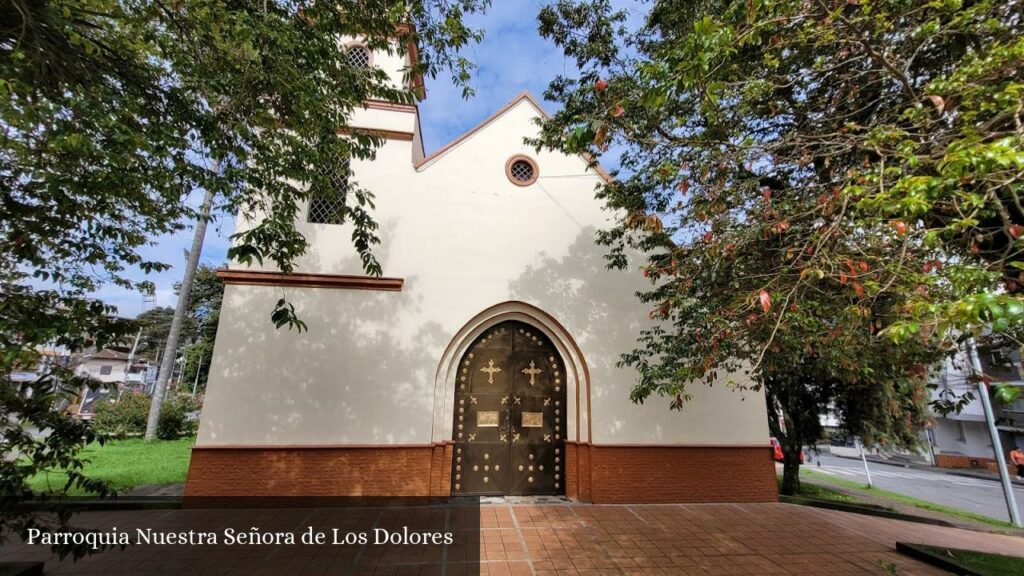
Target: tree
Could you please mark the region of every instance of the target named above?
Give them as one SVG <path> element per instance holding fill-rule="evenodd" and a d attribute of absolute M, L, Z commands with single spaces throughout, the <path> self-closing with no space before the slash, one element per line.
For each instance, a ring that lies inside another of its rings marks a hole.
<path fill-rule="evenodd" d="M 188 316 L 193 327 L 189 343 L 185 350 L 182 371 L 182 380 L 190 387 L 197 371 L 199 375 L 197 389 L 204 390 L 209 373 L 218 324 L 224 289 L 224 283 L 218 276 L 214 267 L 204 264 L 199 266 L 193 283 L 188 312 Z"/>
<path fill-rule="evenodd" d="M 189 301 L 187 318 L 183 330 L 181 340 L 189 343 L 206 341 L 211 344 L 215 340 L 224 288 L 223 282 L 217 275 L 217 267 L 205 262 L 198 267 Z M 170 324 L 174 313 L 174 308 L 165 306 L 151 309 L 141 313 L 135 318 L 136 327 L 142 330 L 138 353 L 155 361 L 166 342 Z M 180 283 L 175 283 L 174 288 L 176 295 L 180 289 Z"/>
<path fill-rule="evenodd" d="M 150 442 L 156 439 L 165 393 L 173 371 L 178 349 L 178 345 L 187 312 L 194 280 L 198 267 L 208 222 L 212 212 L 214 193 L 212 189 L 207 188 L 204 193 L 199 215 L 196 221 L 192 245 L 187 255 L 187 259 L 182 280 L 178 286 L 178 300 L 172 317 L 164 350 L 164 356 L 161 360 L 152 392 L 151 404 L 144 436 L 145 440 Z M 220 171 L 220 159 L 214 161 L 218 174 Z"/>
<path fill-rule="evenodd" d="M 200 264 L 195 277 L 188 308 L 193 325 L 193 340 L 207 340 L 211 342 L 215 340 L 224 291 L 224 283 L 217 273 L 218 268 L 209 264 Z M 177 283 L 175 287 L 176 292 L 181 289 Z"/>
<path fill-rule="evenodd" d="M 166 341 L 174 309 L 170 307 L 157 307 L 140 314 L 135 318 L 138 328 L 142 331 L 138 353 L 154 360 Z"/>
<path fill-rule="evenodd" d="M 186 200 L 194 190 L 213 190 L 219 205 L 243 216 L 267 215 L 259 225 L 239 233 L 230 255 L 242 261 L 270 260 L 287 273 L 307 243 L 294 227 L 299 205 L 313 194 L 342 195 L 345 221 L 354 225 L 352 240 L 369 274 L 381 273 L 371 251 L 376 242 L 372 194 L 355 183 L 341 191 L 333 187 L 349 158 L 371 158 L 381 139 L 349 130 L 348 121 L 353 109 L 369 98 L 411 103 L 417 90 L 392 84 L 383 72 L 352 67 L 337 42 L 339 36 L 364 35 L 372 49 L 405 51 L 416 45 L 420 58 L 407 71 L 410 81 L 451 69 L 455 81 L 466 88 L 471 64 L 458 52 L 480 36 L 464 24 L 463 15 L 483 9 L 487 0 L 375 0 L 344 4 L 302 1 L 212 3 L 199 0 L 140 2 L 117 0 L 60 0 L 52 2 L 11 1 L 0 4 L 0 117 L 4 135 L 0 168 L 0 257 L 3 410 L 11 417 L 0 421 L 5 505 L 31 494 L 24 481 L 41 466 L 80 471 L 77 449 L 94 438 L 86 427 L 50 410 L 46 399 L 60 394 L 67 378 L 54 372 L 33 385 L 33 401 L 12 392 L 7 380 L 11 367 L 44 345 L 99 346 L 123 339 L 128 324 L 108 319 L 117 311 L 91 297 L 105 282 L 131 289 L 152 290 L 152 282 L 134 280 L 133 272 L 165 270 L 168 263 L 146 260 L 141 250 L 161 234 L 179 231 L 197 215 Z M 26 516 L 5 514 L 0 532 L 26 530 Z M 45 443 L 21 431 L 30 422 L 53 431 Z M 275 317 L 290 326 L 302 326 L 284 301 Z M 13 454 L 30 455 L 32 462 L 7 458 Z M 82 478 L 72 475 L 68 488 Z"/>
<path fill-rule="evenodd" d="M 611 247 L 610 264 L 624 267 L 627 247 L 645 253 L 644 272 L 654 284 L 642 297 L 659 323 L 641 334 L 637 348 L 622 358 L 641 375 L 632 398 L 641 402 L 653 394 L 670 396 L 676 409 L 685 405 L 687 385 L 728 380 L 725 374 L 748 371 L 754 387 L 764 387 L 769 401 L 770 423 L 786 453 L 783 493 L 799 488 L 796 472 L 800 443 L 816 439 L 818 412 L 833 403 L 847 429 L 868 441 L 911 445 L 925 415 L 927 366 L 946 352 L 946 327 L 913 321 L 924 304 L 965 301 L 976 278 L 934 235 L 920 232 L 904 219 L 879 216 L 883 188 L 864 172 L 880 164 L 894 180 L 899 175 L 873 145 L 875 128 L 914 114 L 936 114 L 936 104 L 919 85 L 984 59 L 996 43 L 1019 36 L 1016 2 L 940 2 L 909 5 L 905 2 L 747 1 L 655 2 L 642 28 L 631 32 L 606 0 L 558 2 L 540 13 L 541 32 L 577 61 L 579 77 L 555 79 L 545 96 L 564 104 L 535 143 L 599 156 L 615 150 L 622 168 L 616 181 L 597 191 L 618 214 L 616 225 L 598 238 Z M 893 64 L 892 55 L 906 55 L 910 59 Z M 935 132 L 914 132 L 924 141 Z"/>

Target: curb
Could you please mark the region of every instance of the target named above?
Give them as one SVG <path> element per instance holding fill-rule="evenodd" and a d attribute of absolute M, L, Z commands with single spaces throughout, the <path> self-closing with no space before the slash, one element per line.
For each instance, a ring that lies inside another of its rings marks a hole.
<path fill-rule="evenodd" d="M 27 501 L 18 504 L 13 508 L 24 511 L 51 511 L 60 510 L 83 511 L 118 511 L 182 509 L 182 497 L 145 497 L 143 498 L 131 498 L 103 500 L 99 499 Z"/>
<path fill-rule="evenodd" d="M 943 520 L 901 513 L 890 509 L 879 506 L 862 504 L 850 504 L 796 496 L 779 495 L 779 502 L 800 505 L 886 518 L 931 525 L 955 528 L 959 526 Z"/>
<path fill-rule="evenodd" d="M 866 457 L 867 461 L 871 463 L 897 467 L 907 469 L 937 469 L 935 467 L 925 464 L 906 462 L 900 462 L 889 460 L 880 459 L 872 457 Z M 861 458 L 855 457 L 838 455 L 834 454 L 830 454 L 830 457 L 839 458 L 861 462 Z"/>
<path fill-rule="evenodd" d="M 944 473 L 949 475 L 968 478 L 986 480 L 1001 483 L 1001 479 L 997 476 L 994 477 L 980 474 L 975 474 L 968 472 L 950 471 Z M 1011 485 L 1024 487 L 1024 481 L 1018 480 L 1014 478 L 1010 478 Z"/>

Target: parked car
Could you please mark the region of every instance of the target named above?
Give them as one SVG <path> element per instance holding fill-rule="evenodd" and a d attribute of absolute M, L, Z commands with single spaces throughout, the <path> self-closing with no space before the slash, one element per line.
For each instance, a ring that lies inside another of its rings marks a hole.
<path fill-rule="evenodd" d="M 775 461 L 779 462 L 783 462 L 784 458 L 783 451 L 780 444 L 776 438 L 772 437 L 770 440 L 773 450 L 773 457 Z M 801 448 L 800 455 L 800 462 L 802 465 L 805 461 L 805 453 Z"/>

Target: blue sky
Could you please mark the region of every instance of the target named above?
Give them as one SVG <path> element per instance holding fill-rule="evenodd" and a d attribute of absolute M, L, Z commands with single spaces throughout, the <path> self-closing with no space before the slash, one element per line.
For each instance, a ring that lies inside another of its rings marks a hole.
<path fill-rule="evenodd" d="M 573 72 L 573 62 L 564 57 L 558 48 L 541 38 L 537 32 L 536 14 L 551 0 L 495 0 L 487 13 L 469 18 L 470 25 L 485 28 L 485 39 L 465 53 L 478 65 L 472 82 L 477 94 L 467 101 L 462 98 L 460 89 L 452 85 L 448 76 L 443 73 L 437 78 L 427 81 L 427 99 L 420 104 L 421 124 L 426 152 L 430 153 L 477 124 L 509 101 L 522 90 L 529 90 L 539 99 L 552 77 Z M 144 251 L 147 257 L 172 264 L 171 270 L 148 277 L 157 285 L 156 305 L 173 307 L 175 300 L 172 286 L 181 276 L 186 251 L 191 244 L 192 232 L 190 228 L 176 234 L 160 237 L 155 245 Z M 215 265 L 224 263 L 234 223 L 230 217 L 222 216 L 208 226 L 202 257 L 203 262 Z M 142 309 L 142 298 L 140 294 L 115 287 L 107 287 L 97 294 L 108 303 L 117 306 L 121 315 L 134 318 Z M 643 15 L 636 2 L 624 0 L 618 3 L 628 7 L 635 20 Z M 543 102 L 550 112 L 558 108 L 554 103 Z M 197 206 L 200 198 L 197 193 L 191 200 Z"/>

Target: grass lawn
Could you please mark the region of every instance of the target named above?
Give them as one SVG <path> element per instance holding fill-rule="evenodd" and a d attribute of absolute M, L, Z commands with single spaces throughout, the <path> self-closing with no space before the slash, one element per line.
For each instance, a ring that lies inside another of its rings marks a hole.
<path fill-rule="evenodd" d="M 922 549 L 934 555 L 945 558 L 976 572 L 988 576 L 1024 576 L 1024 559 L 1020 558 L 965 550 L 955 549 L 917 544 L 913 544 L 917 548 Z"/>
<path fill-rule="evenodd" d="M 854 481 L 830 476 L 802 468 L 800 472 L 802 478 L 807 478 L 860 492 L 872 496 L 889 500 L 918 508 L 925 509 L 956 517 L 977 521 L 1000 528 L 1015 528 L 1011 523 L 975 513 L 934 503 L 898 493 L 876 488 L 869 488 L 864 484 Z"/>
<path fill-rule="evenodd" d="M 797 496 L 841 503 L 852 504 L 862 503 L 857 498 L 851 495 L 831 489 L 827 487 L 815 484 L 807 483 L 801 483 L 801 487 Z M 780 490 L 781 490 L 782 478 L 781 476 L 777 478 Z"/>
<path fill-rule="evenodd" d="M 92 443 L 81 452 L 81 457 L 88 462 L 83 470 L 88 477 L 107 481 L 118 491 L 141 485 L 183 483 L 186 477 L 190 456 L 190 448 L 195 444 L 195 438 L 184 438 L 176 440 L 147 443 L 141 439 L 111 441 L 102 446 Z M 59 471 L 37 475 L 30 480 L 30 486 L 37 491 L 62 488 L 67 476 Z M 82 494 L 73 490 L 72 494 Z"/>

